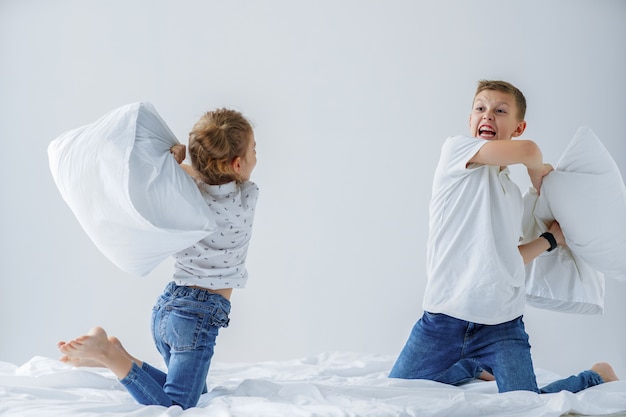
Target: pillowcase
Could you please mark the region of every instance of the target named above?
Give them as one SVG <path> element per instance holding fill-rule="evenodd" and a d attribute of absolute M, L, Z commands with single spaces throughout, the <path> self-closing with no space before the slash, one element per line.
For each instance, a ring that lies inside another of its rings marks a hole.
<path fill-rule="evenodd" d="M 543 253 L 526 266 L 526 299 L 528 304 L 538 308 L 570 313 L 594 315 L 604 313 L 605 280 L 603 275 L 590 267 L 567 247 L 559 246 L 552 251 Z M 529 237 L 523 243 L 535 238 L 546 231 L 552 220 L 545 223 L 536 219 L 535 214 L 549 218 L 552 214 L 535 210 L 538 194 L 532 186 L 524 196 L 524 235 Z"/>
<path fill-rule="evenodd" d="M 626 188 L 617 165 L 595 134 L 588 127 L 581 127 L 562 155 L 554 171 L 544 177 L 540 197 L 533 188 L 525 195 L 524 235 L 529 240 L 544 232 L 555 218 L 560 222 L 568 248 L 559 247 L 551 252 L 543 253 L 526 267 L 527 300 L 532 305 L 561 311 L 590 314 L 602 314 L 604 299 L 604 276 L 626 281 L 626 198 Z"/>
<path fill-rule="evenodd" d="M 50 143 L 48 150 L 50 170 L 60 193 L 87 234 L 102 253 L 123 271 L 142 276 L 146 275 L 167 257 L 197 242 L 216 230 L 216 225 L 194 181 L 183 171 L 170 153 L 170 148 L 179 142 L 151 104 L 145 101 L 116 108 L 93 123 L 64 133 Z"/>
<path fill-rule="evenodd" d="M 562 228 L 568 246 L 575 255 L 579 257 L 595 270 L 600 272 L 609 278 L 626 281 L 626 188 L 618 167 L 614 160 L 595 134 L 587 127 L 581 127 L 564 152 L 553 172 L 545 177 L 535 211 L 537 220 L 547 222 L 551 217 L 557 219 Z"/>

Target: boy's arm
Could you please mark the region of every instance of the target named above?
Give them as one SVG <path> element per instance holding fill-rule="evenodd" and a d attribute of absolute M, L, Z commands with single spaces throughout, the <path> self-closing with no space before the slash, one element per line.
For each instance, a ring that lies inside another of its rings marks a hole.
<path fill-rule="evenodd" d="M 523 245 L 519 245 L 518 248 L 523 259 L 525 265 L 529 263 L 544 252 L 548 250 L 551 246 L 550 242 L 545 238 L 541 236 Z M 557 245 L 566 246 L 565 239 L 560 226 L 557 221 L 554 221 L 548 230 L 554 237 L 557 243 Z"/>
<path fill-rule="evenodd" d="M 534 141 L 526 140 L 495 140 L 487 143 L 467 162 L 493 166 L 504 166 L 516 164 L 521 164 L 525 165 L 534 188 L 535 188 L 539 194 L 543 177 L 553 170 L 552 165 L 544 163 L 541 151 Z"/>

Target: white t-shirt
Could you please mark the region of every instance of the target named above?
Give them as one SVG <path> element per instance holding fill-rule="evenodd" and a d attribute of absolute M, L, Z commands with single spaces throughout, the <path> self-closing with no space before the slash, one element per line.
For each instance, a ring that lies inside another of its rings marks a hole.
<path fill-rule="evenodd" d="M 497 324 L 509 321 L 523 314 L 525 305 L 525 273 L 523 261 L 518 247 L 522 234 L 522 222 L 523 202 L 521 193 L 516 184 L 510 180 L 508 167 L 502 170 L 498 167 L 467 163 L 488 140 L 459 136 L 454 136 L 445 141 L 434 177 L 430 210 L 429 235 L 427 246 L 427 271 L 428 277 L 423 306 L 424 310 L 435 313 L 443 313 L 459 319 L 482 324 Z"/>
<path fill-rule="evenodd" d="M 218 226 L 217 231 L 190 247 L 175 254 L 175 265 L 174 280 L 177 285 L 188 286 L 199 286 L 212 289 L 237 288 L 245 287 L 248 277 L 245 262 L 252 229 L 254 216 L 259 190 L 255 183 L 248 181 L 241 184 L 234 182 L 221 185 L 209 185 L 202 183 L 197 184 Z"/>

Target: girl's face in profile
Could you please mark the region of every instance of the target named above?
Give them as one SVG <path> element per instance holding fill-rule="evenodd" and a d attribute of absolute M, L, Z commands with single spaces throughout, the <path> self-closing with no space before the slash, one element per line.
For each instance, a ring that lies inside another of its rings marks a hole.
<path fill-rule="evenodd" d="M 256 143 L 253 132 L 250 135 L 248 143 L 248 147 L 244 156 L 245 157 L 239 158 L 240 169 L 239 172 L 243 181 L 249 180 L 252 172 L 255 167 L 257 162 L 256 153 Z"/>

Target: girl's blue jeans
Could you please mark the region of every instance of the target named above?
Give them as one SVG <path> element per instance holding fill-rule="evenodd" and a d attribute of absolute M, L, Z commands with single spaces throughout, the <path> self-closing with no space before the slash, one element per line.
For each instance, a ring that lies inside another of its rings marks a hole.
<path fill-rule="evenodd" d="M 552 383 L 540 389 L 538 388 L 531 357 L 529 339 L 524 327 L 522 317 L 497 325 L 483 325 L 461 320 L 442 314 L 424 312 L 423 316 L 415 325 L 389 376 L 394 378 L 415 379 L 426 379 L 453 385 L 458 385 L 476 378 L 485 370 L 495 376 L 499 392 L 519 390 L 533 391 L 539 393 L 551 393 L 566 390 L 574 393 L 605 382 L 596 372 L 589 370 Z"/>
<path fill-rule="evenodd" d="M 210 364 L 214 351 L 215 341 L 220 327 L 227 327 L 229 322 L 230 302 L 222 296 L 212 293 L 207 290 L 176 285 L 172 282 L 168 284 L 154 306 L 152 316 L 152 330 L 154 341 L 168 368 L 167 374 L 145 363 L 140 367 L 133 363 L 130 373 L 120 381 L 134 398 L 141 404 L 166 406 L 179 405 L 184 409 L 197 405 L 200 395 L 206 391 L 206 380 Z"/>

